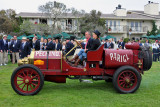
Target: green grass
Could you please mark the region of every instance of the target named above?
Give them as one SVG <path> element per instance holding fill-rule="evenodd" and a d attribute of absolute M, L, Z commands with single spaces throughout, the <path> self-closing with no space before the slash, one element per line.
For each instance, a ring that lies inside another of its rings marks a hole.
<path fill-rule="evenodd" d="M 121 94 L 117 93 L 113 87 L 112 83 L 107 83 L 103 81 L 94 81 L 94 83 L 81 83 L 77 80 L 71 80 L 67 79 L 67 83 L 65 84 L 60 84 L 48 82 L 45 82 L 43 89 L 37 95 L 33 96 L 21 96 L 15 93 L 11 87 L 10 80 L 11 75 L 13 71 L 17 66 L 17 65 L 10 64 L 6 66 L 0 67 L 0 107 L 12 107 L 10 106 L 19 107 L 52 107 L 78 107 L 106 107 L 108 106 L 113 107 L 117 106 L 130 107 L 148 107 L 152 106 L 155 107 L 159 107 L 160 105 L 160 63 L 156 62 L 156 64 L 154 61 L 152 68 L 148 71 L 146 71 L 142 77 L 142 81 L 140 87 L 135 93 L 131 94 Z"/>

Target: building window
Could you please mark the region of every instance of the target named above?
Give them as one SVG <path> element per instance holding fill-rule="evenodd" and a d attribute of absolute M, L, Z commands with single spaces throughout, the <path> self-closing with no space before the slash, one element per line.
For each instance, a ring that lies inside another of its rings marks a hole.
<path fill-rule="evenodd" d="M 45 24 L 47 24 L 47 19 L 40 19 L 40 23 Z"/>

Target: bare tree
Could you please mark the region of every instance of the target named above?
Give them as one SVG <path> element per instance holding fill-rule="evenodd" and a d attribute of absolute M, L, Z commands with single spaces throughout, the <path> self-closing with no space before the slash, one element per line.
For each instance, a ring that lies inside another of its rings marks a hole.
<path fill-rule="evenodd" d="M 75 24 L 78 24 L 73 27 L 75 28 L 73 32 L 75 33 L 73 34 L 78 36 L 79 29 L 80 23 L 79 23 L 81 19 L 82 21 L 82 18 L 81 17 L 85 15 L 85 11 L 83 10 L 78 11 L 78 10 L 72 7 L 70 10 L 71 12 L 74 16 L 77 23 Z"/>

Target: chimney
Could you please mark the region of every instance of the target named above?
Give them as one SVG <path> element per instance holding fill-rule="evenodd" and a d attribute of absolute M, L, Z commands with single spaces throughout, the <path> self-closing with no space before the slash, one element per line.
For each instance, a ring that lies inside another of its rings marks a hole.
<path fill-rule="evenodd" d="M 150 1 L 148 1 L 148 5 L 147 3 L 144 7 L 144 13 L 152 15 L 159 15 L 159 3 L 155 3 Z"/>
<path fill-rule="evenodd" d="M 119 16 L 126 16 L 127 13 L 125 8 L 121 8 L 123 7 L 119 4 L 117 8 L 116 6 L 116 10 L 113 11 L 114 15 Z"/>

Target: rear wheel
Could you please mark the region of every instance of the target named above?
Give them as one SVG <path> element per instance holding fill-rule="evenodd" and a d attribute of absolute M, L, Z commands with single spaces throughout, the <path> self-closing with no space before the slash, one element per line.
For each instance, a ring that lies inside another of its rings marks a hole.
<path fill-rule="evenodd" d="M 23 65 L 19 67 L 16 69 L 15 70 L 12 75 L 11 78 L 11 83 L 12 87 L 16 93 L 20 94 L 21 95 L 34 95 L 38 93 L 42 88 L 44 83 L 44 79 L 43 75 L 39 69 L 37 67 L 33 65 L 27 64 L 28 65 Z"/>
<path fill-rule="evenodd" d="M 134 68 L 130 66 L 123 66 L 116 70 L 113 76 L 113 85 L 117 91 L 121 93 L 126 93 L 124 94 L 128 93 L 132 93 L 136 91 L 139 87 L 141 82 L 141 76 L 139 72 Z"/>

